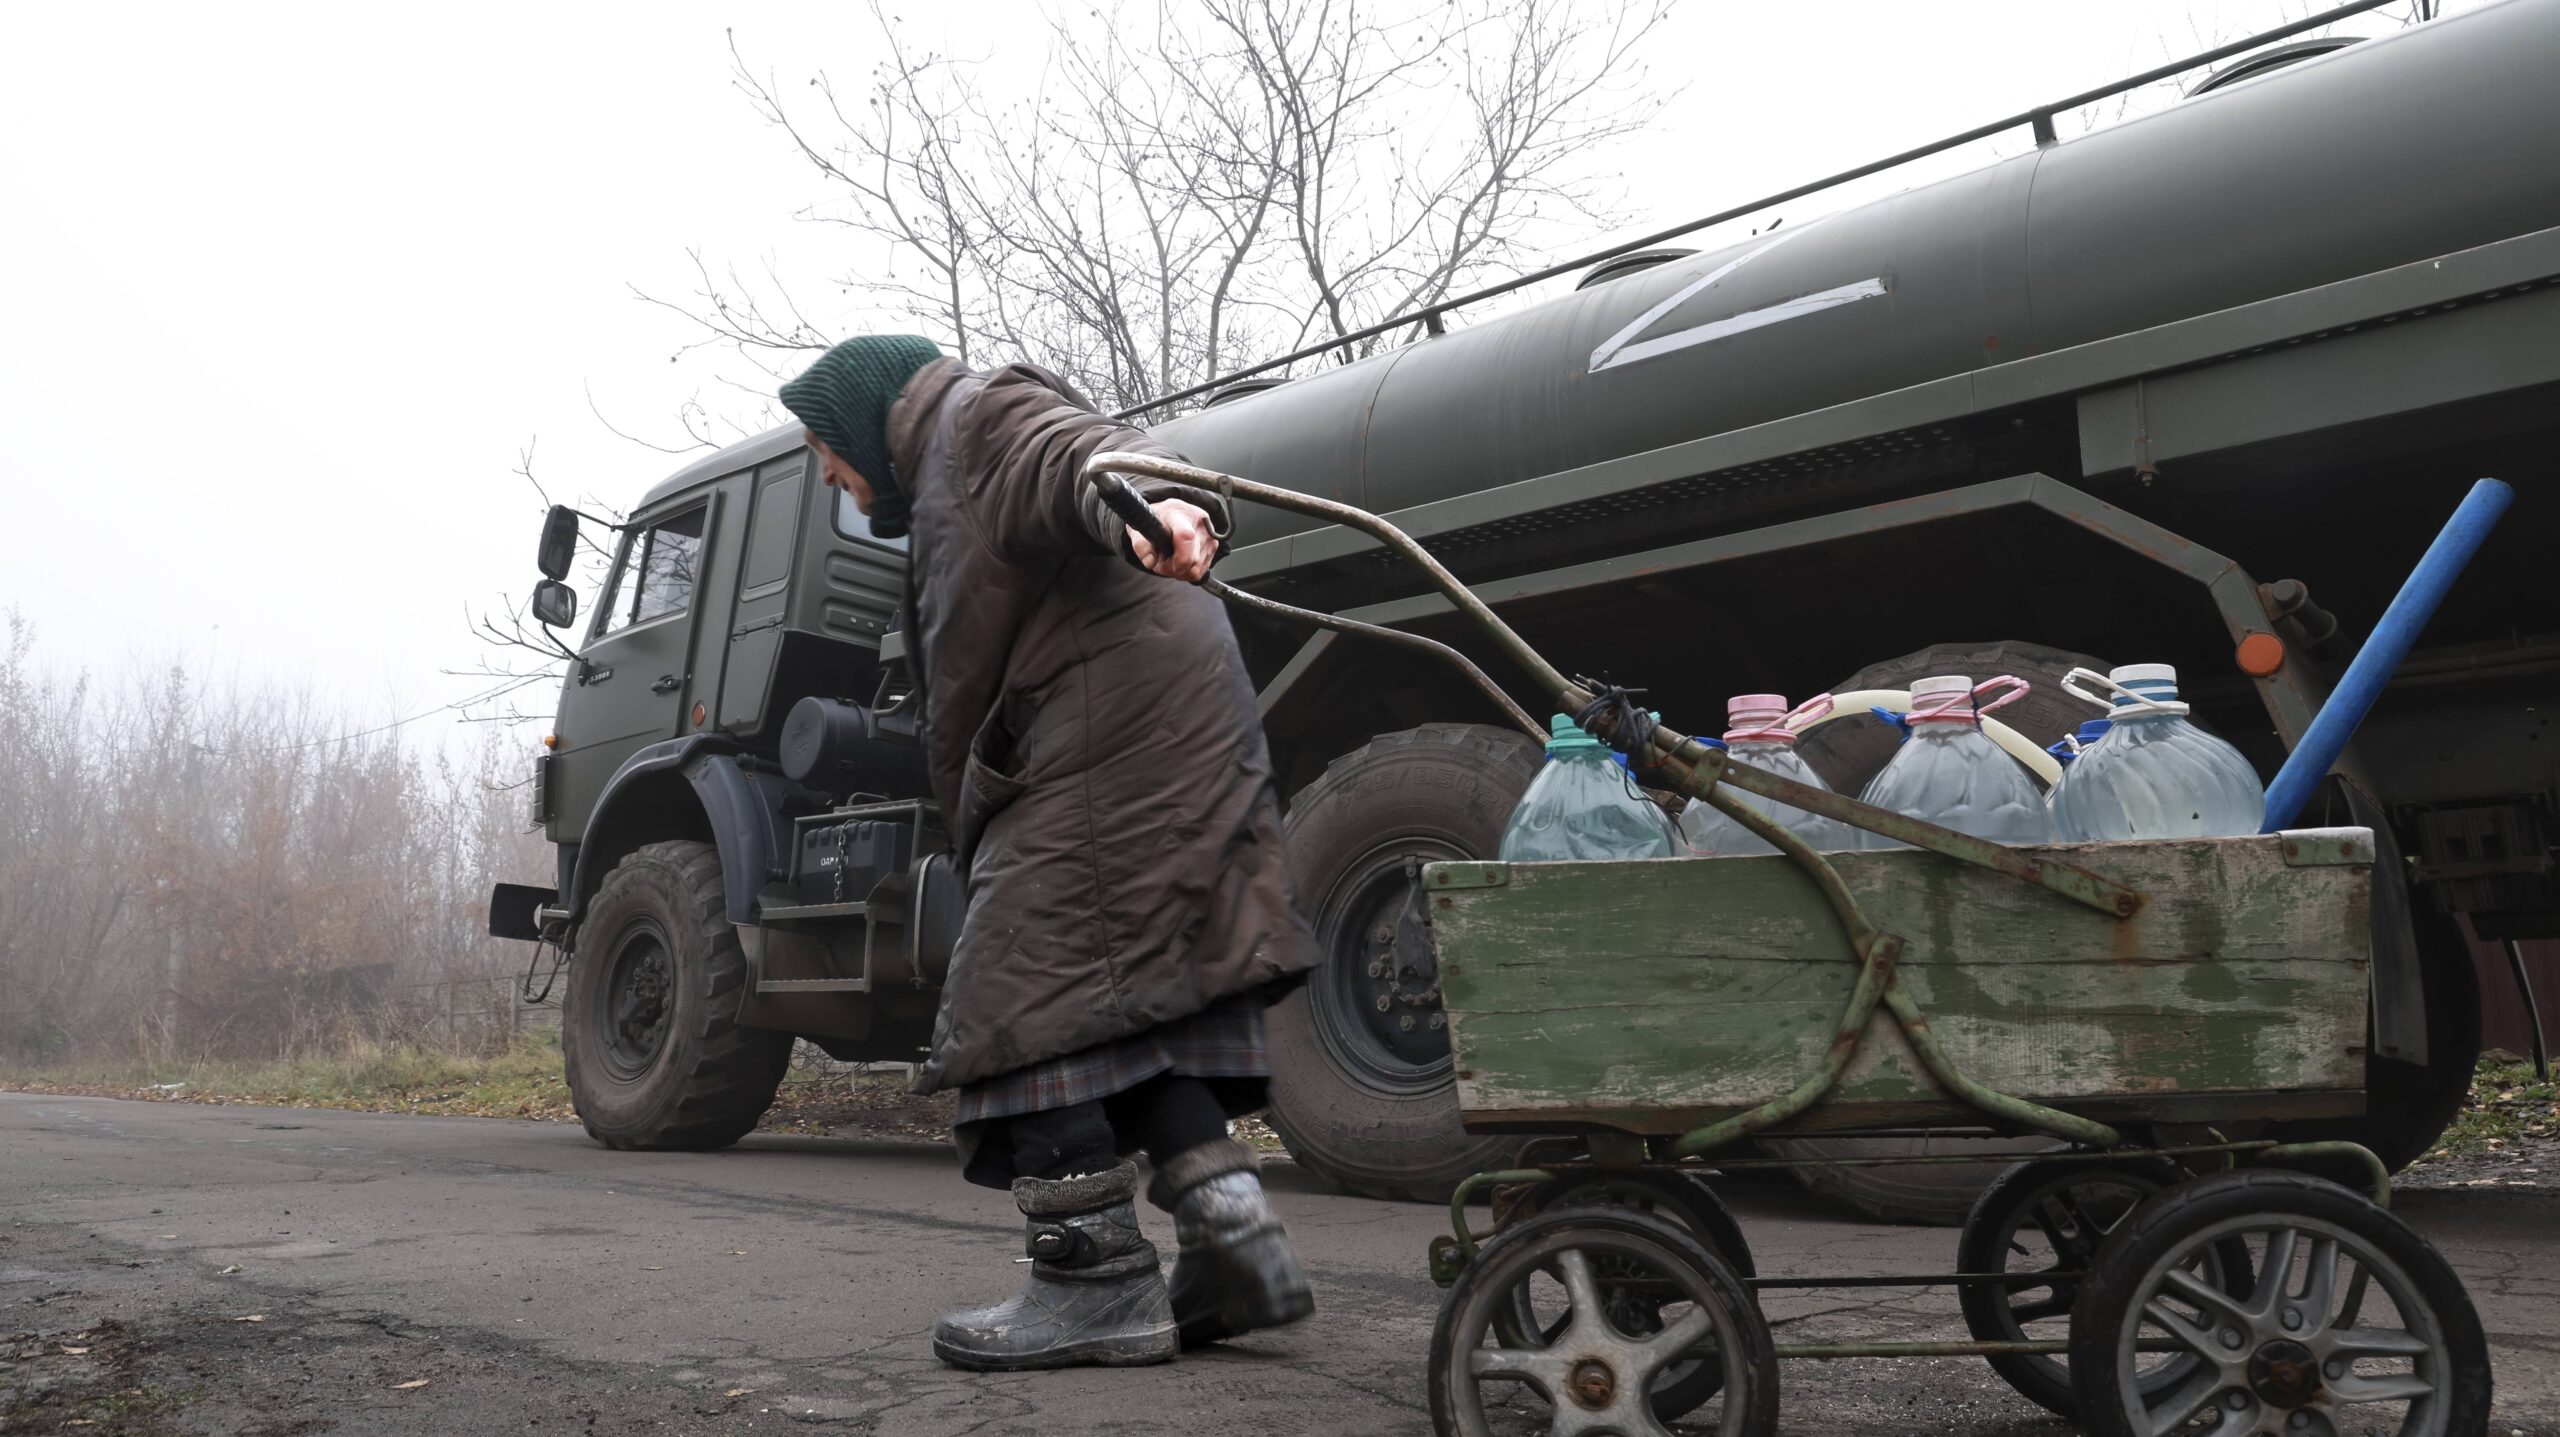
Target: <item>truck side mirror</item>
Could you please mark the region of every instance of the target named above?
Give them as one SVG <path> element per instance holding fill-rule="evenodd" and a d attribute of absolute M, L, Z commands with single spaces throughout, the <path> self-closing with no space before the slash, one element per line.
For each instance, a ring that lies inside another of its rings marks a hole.
<path fill-rule="evenodd" d="M 535 618 L 547 628 L 565 628 L 574 622 L 578 607 L 578 596 L 570 587 L 556 579 L 546 579 L 538 583 L 532 595 L 530 607 Z"/>
<path fill-rule="evenodd" d="M 565 580 L 574 564 L 580 521 L 575 510 L 555 503 L 549 510 L 543 526 L 538 557 L 539 571 L 550 581 Z M 569 613 L 574 616 L 574 596 Z M 537 589 L 537 606 L 541 603 Z"/>

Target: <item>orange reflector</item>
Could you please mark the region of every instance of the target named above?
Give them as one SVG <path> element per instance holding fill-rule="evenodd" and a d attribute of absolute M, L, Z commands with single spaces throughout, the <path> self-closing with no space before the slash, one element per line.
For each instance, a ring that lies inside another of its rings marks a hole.
<path fill-rule="evenodd" d="M 557 749 L 559 741 L 557 735 L 545 735 L 542 740 L 543 746 L 548 749 Z"/>
<path fill-rule="evenodd" d="M 2245 674 L 2259 678 L 2271 677 L 2280 670 L 2286 658 L 2284 644 L 2276 635 L 2264 632 L 2251 632 L 2241 639 L 2234 654 L 2237 665 Z"/>
<path fill-rule="evenodd" d="M 705 704 L 698 702 L 692 707 L 691 714 L 692 725 L 698 729 L 704 725 L 707 715 Z"/>

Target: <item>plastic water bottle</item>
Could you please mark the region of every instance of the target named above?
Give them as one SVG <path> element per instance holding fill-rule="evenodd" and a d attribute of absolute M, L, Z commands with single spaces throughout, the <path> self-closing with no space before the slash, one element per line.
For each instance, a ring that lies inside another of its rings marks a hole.
<path fill-rule="evenodd" d="M 1728 705 L 1730 728 L 1723 738 L 1730 756 L 1736 761 L 1827 792 L 1827 784 L 1795 751 L 1796 727 L 1830 713 L 1831 696 L 1821 696 L 1790 712 L 1782 695 L 1756 694 L 1733 696 Z M 1692 853 L 1702 855 L 1769 854 L 1778 850 L 1710 803 L 1692 802 L 1682 813 L 1679 824 L 1681 838 Z M 1857 847 L 1857 832 L 1843 823 L 1725 785 L 1724 791 L 1769 817 L 1820 852 Z"/>
<path fill-rule="evenodd" d="M 2061 838 L 2072 842 L 2238 836 L 2257 833 L 2264 815 L 2264 788 L 2254 768 L 2236 748 L 2189 722 L 2189 705 L 2179 700 L 2175 668 L 2167 664 L 2143 664 L 2116 668 L 2103 678 L 2090 670 L 2075 670 L 2065 679 L 2065 691 L 2090 702 L 2110 706 L 2111 729 L 2103 742 L 2084 750 L 2054 800 L 2054 815 Z M 2095 694 L 2080 687 L 2083 680 L 2104 690 Z"/>
<path fill-rule="evenodd" d="M 1617 764 L 1607 746 L 1582 731 L 1568 715 L 1552 716 L 1546 762 L 1515 809 L 1503 836 L 1498 856 L 1505 861 L 1544 861 L 1661 858 L 1674 855 L 1669 817 L 1637 787 L 1628 771 Z"/>
<path fill-rule="evenodd" d="M 1913 684 L 1908 737 L 1860 797 L 1864 802 L 2002 844 L 2037 844 L 2055 841 L 2054 821 L 2034 776 L 1980 731 L 1979 716 L 2021 698 L 2029 685 L 2008 675 L 1976 685 L 1967 676 L 1923 678 Z M 1872 850 L 1908 847 L 1900 841 L 1861 831 L 1862 846 Z M 1977 696 L 2003 686 L 2009 691 L 1977 708 Z"/>

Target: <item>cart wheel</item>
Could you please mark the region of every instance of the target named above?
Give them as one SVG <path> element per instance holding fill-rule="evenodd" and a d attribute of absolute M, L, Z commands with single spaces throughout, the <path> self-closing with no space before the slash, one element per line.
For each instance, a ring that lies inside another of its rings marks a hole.
<path fill-rule="evenodd" d="M 2486 1428 L 2492 1379 L 2479 1320 L 2458 1278 L 2431 1245 L 2382 1208 L 2337 1184 L 2295 1173 L 2245 1170 L 2198 1179 L 2147 1198 L 2110 1236 L 2073 1312 L 2070 1358 L 2082 1423 L 2098 1437 L 2149 1437 L 2182 1431 L 2305 1437 L 2381 1431 L 2409 1437 L 2472 1437 Z M 2256 1276 L 2246 1296 L 2232 1296 L 2195 1275 L 2210 1253 L 2233 1240 L 2251 1248 Z M 2184 1361 L 2188 1374 L 2156 1398 L 2145 1393 L 2150 1372 Z M 2138 1344 L 2155 1339 L 2174 1344 L 2173 1352 L 2139 1351 Z"/>
<path fill-rule="evenodd" d="M 1506 1217 L 1513 1223 L 1569 1208 L 1634 1211 L 1671 1219 L 1717 1254 L 1743 1279 L 1755 1275 L 1752 1257 L 1737 1223 L 1708 1185 L 1693 1173 L 1635 1169 L 1620 1172 L 1563 1174 L 1525 1188 Z M 1513 1286 L 1511 1304 L 1493 1314 L 1495 1337 L 1504 1348 L 1528 1349 L 1550 1345 L 1571 1323 L 1570 1303 L 1554 1283 L 1525 1279 Z M 1618 1259 L 1599 1259 L 1595 1264 L 1611 1313 L 1630 1331 L 1657 1332 L 1663 1329 L 1662 1307 L 1679 1299 L 1648 1287 Z M 1651 1406 L 1656 1417 L 1667 1422 L 1682 1417 L 1710 1401 L 1722 1384 L 1722 1366 L 1708 1356 L 1693 1355 L 1668 1370 L 1652 1387 Z M 1638 1280 L 1621 1290 L 1620 1280 L 1632 1276 Z"/>
<path fill-rule="evenodd" d="M 2082 1274 L 2091 1270 L 2104 1240 L 2144 1199 L 2181 1181 L 2182 1175 L 2164 1160 L 2127 1158 L 2103 1162 L 2042 1160 L 2019 1163 L 2002 1174 L 1977 1200 L 1959 1238 L 1956 1270 L 1966 1273 L 2069 1273 L 2037 1286 L 1959 1285 L 1959 1300 L 1970 1335 L 1985 1342 L 2064 1339 Z M 1985 1359 L 2019 1394 L 2068 1419 L 2078 1415 L 2068 1361 L 2060 1355 L 2006 1354 Z M 2234 1239 L 2205 1249 L 2195 1275 L 2229 1293 L 2246 1294 L 2251 1283 L 2247 1246 Z M 2146 1397 L 2167 1391 L 2193 1370 L 2193 1358 L 2146 1371 L 2143 1381 Z"/>
<path fill-rule="evenodd" d="M 1490 1239 L 1451 1289 L 1434 1327 L 1428 1391 L 1438 1437 L 1491 1437 L 1496 1432 L 1613 1433 L 1623 1437 L 1668 1437 L 1651 1400 L 1684 1365 L 1703 1361 L 1717 1368 L 1716 1392 L 1692 1422 L 1723 1437 L 1765 1437 L 1775 1431 L 1778 1396 L 1774 1354 L 1767 1325 L 1733 1269 L 1691 1234 L 1664 1218 L 1622 1209 L 1563 1209 L 1533 1219 Z M 1523 1283 L 1538 1283 L 1540 1311 L 1564 1309 L 1566 1320 L 1550 1339 L 1522 1349 L 1499 1345 L 1495 1327 Z M 1643 1302 L 1630 1314 L 1624 1300 L 1638 1295 Z"/>

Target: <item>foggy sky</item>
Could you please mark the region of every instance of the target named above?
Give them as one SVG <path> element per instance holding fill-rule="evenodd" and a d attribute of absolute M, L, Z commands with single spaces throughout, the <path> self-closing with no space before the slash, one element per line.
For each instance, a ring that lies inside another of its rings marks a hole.
<path fill-rule="evenodd" d="M 35 621 L 46 664 L 109 674 L 178 661 L 244 680 L 318 685 L 357 728 L 433 708 L 478 686 L 437 672 L 480 662 L 463 609 L 530 586 L 539 504 L 510 468 L 529 439 L 555 497 L 626 503 L 683 461 L 615 438 L 589 413 L 589 397 L 622 426 L 672 441 L 671 410 L 689 395 L 744 412 L 710 357 L 671 363 L 685 324 L 632 298 L 631 285 L 680 296 L 689 286 L 688 246 L 753 267 L 769 259 L 805 298 L 827 299 L 826 276 L 888 260 L 791 215 L 823 192 L 816 177 L 729 87 L 724 27 L 789 90 L 822 66 L 848 86 L 870 68 L 872 29 L 859 5 L 827 5 L 11 6 L 0 61 L 0 490 L 8 504 L 0 599 Z M 1606 157 L 1626 186 L 1627 235 L 1658 228 L 2088 87 L 2303 13 L 2283 0 L 1993 0 L 1957 6 L 1868 3 L 1689 4 L 1650 47 L 1657 72 L 1688 83 L 1651 129 Z M 1028 86 L 1039 61 L 1041 6 L 947 0 L 904 12 L 918 39 L 985 60 L 989 87 Z M 1867 186 L 1900 188 L 2023 148 L 2023 137 Z M 440 716 L 408 730 L 430 744 L 455 732 Z M 1809 220 L 1839 200 L 1779 212 Z"/>

